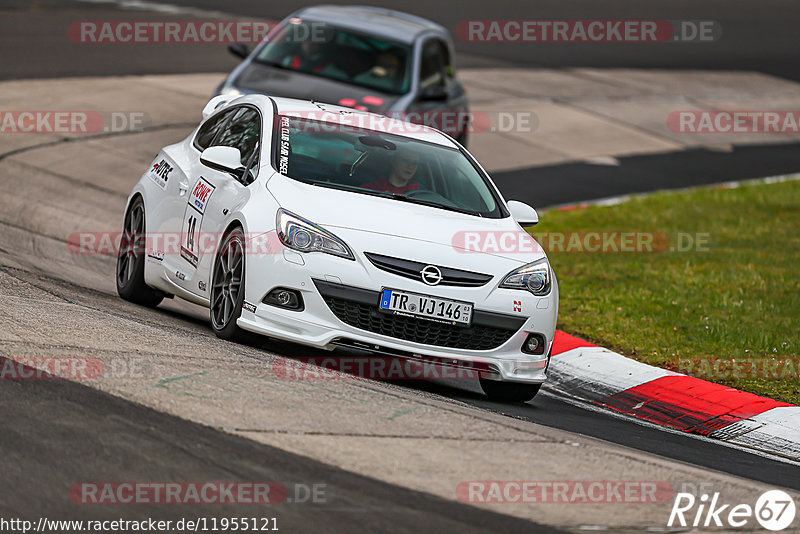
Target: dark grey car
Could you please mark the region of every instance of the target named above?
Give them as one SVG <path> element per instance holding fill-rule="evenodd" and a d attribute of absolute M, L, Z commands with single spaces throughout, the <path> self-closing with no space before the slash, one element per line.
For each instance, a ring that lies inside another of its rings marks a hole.
<path fill-rule="evenodd" d="M 244 59 L 217 88 L 217 94 L 261 93 L 335 104 L 403 118 L 412 122 L 430 125 L 448 133 L 465 146 L 469 124 L 468 101 L 463 87 L 455 73 L 452 41 L 446 28 L 425 19 L 393 10 L 363 6 L 317 6 L 302 9 L 290 15 L 271 31 L 268 37 L 251 52 L 243 44 L 231 45 L 231 51 Z"/>

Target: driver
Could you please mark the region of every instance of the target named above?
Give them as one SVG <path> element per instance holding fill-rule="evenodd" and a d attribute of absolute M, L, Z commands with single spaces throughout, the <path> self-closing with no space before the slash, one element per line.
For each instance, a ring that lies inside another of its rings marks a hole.
<path fill-rule="evenodd" d="M 367 71 L 356 76 L 353 80 L 355 83 L 370 86 L 377 89 L 389 92 L 394 91 L 397 89 L 400 64 L 400 60 L 396 54 L 389 52 L 384 52 L 379 55 L 375 65 Z"/>
<path fill-rule="evenodd" d="M 299 53 L 285 58 L 282 63 L 286 66 L 294 70 L 300 70 L 316 72 L 321 72 L 330 64 L 326 56 L 325 58 L 323 47 L 319 44 L 308 39 L 301 42 Z"/>
<path fill-rule="evenodd" d="M 363 188 L 378 191 L 383 191 L 398 194 L 402 194 L 414 190 L 418 190 L 420 186 L 419 182 L 413 179 L 417 172 L 420 158 L 419 155 L 409 150 L 402 150 L 398 149 L 392 160 L 391 167 L 391 171 L 389 175 L 380 177 L 376 180 L 362 185 Z"/>
<path fill-rule="evenodd" d="M 333 41 L 335 31 L 330 27 L 322 26 L 320 30 L 309 25 L 297 25 L 288 27 L 284 41 L 293 45 L 295 52 L 282 58 L 282 65 L 289 68 L 306 72 L 320 73 L 330 68 L 335 68 L 331 60 L 327 45 Z M 301 42 L 298 49 L 296 42 Z"/>

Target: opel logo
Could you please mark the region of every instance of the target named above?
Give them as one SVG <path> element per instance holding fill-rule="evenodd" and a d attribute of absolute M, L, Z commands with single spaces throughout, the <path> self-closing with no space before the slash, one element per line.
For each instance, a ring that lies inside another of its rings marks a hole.
<path fill-rule="evenodd" d="M 420 272 L 422 280 L 425 284 L 432 286 L 438 285 L 441 281 L 443 277 L 439 268 L 435 266 L 431 265 L 426 265 Z"/>

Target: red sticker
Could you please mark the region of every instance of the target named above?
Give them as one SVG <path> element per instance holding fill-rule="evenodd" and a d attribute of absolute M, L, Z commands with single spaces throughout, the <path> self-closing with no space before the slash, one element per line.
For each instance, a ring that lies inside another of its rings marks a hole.
<path fill-rule="evenodd" d="M 374 106 L 378 106 L 382 105 L 384 102 L 383 98 L 372 96 L 365 96 L 362 100 L 365 104 L 374 105 Z"/>

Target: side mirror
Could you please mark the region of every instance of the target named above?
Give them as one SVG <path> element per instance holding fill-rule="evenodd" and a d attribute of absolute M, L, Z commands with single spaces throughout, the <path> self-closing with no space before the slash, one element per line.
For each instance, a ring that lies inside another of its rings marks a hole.
<path fill-rule="evenodd" d="M 507 203 L 511 215 L 520 226 L 525 227 L 535 226 L 539 221 L 538 214 L 534 208 L 522 202 L 512 200 Z"/>
<path fill-rule="evenodd" d="M 228 46 L 228 51 L 235 56 L 244 59 L 248 57 L 250 53 L 249 48 L 245 45 L 241 43 L 233 43 Z"/>
<path fill-rule="evenodd" d="M 205 106 L 202 111 L 203 121 L 207 118 L 217 110 L 225 105 L 235 97 L 230 95 L 217 95 L 210 100 Z"/>
<path fill-rule="evenodd" d="M 242 168 L 240 151 L 237 148 L 225 146 L 212 146 L 204 150 L 200 156 L 200 162 L 207 167 L 220 171 L 233 174 L 238 177 L 242 174 L 238 169 Z"/>
<path fill-rule="evenodd" d="M 421 91 L 419 98 L 420 101 L 442 101 L 447 100 L 448 94 L 444 86 L 436 84 L 438 85 L 433 85 Z"/>

